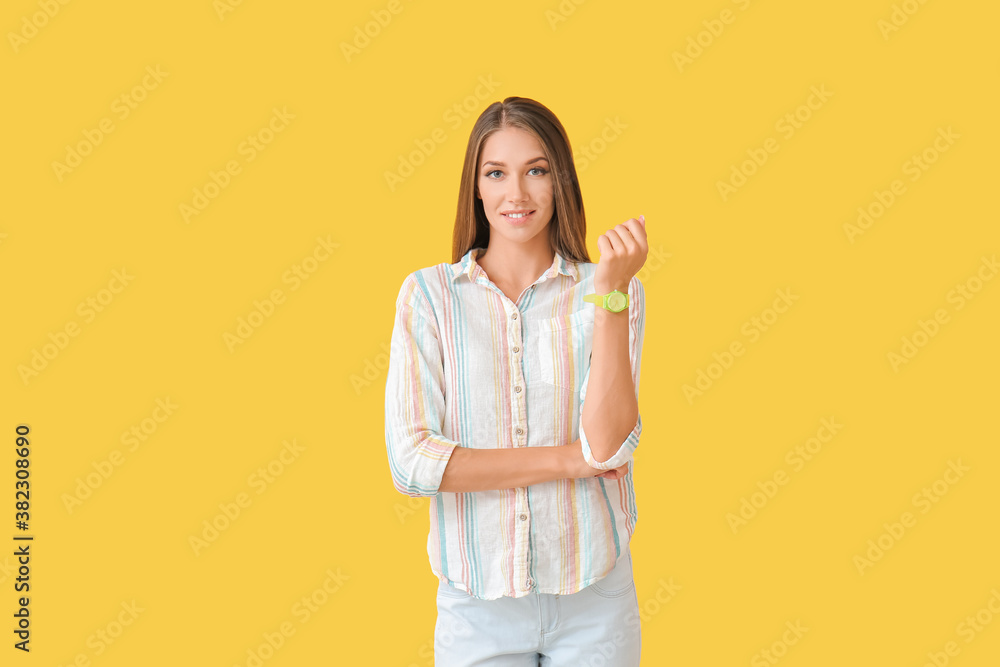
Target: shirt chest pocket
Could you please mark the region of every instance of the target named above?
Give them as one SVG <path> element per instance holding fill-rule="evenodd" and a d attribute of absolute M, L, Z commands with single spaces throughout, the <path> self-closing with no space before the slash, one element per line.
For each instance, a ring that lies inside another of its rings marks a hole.
<path fill-rule="evenodd" d="M 594 311 L 592 307 L 571 314 L 554 318 L 538 320 L 539 332 L 537 347 L 541 382 L 577 392 L 581 390 L 586 371 L 589 367 L 592 349 L 594 322 Z"/>

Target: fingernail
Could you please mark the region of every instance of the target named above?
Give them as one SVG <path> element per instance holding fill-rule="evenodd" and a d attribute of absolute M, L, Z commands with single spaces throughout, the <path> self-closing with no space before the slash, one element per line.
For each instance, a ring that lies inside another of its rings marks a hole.
<path fill-rule="evenodd" d="M 640 215 L 640 216 L 639 220 L 644 224 L 644 215 Z"/>

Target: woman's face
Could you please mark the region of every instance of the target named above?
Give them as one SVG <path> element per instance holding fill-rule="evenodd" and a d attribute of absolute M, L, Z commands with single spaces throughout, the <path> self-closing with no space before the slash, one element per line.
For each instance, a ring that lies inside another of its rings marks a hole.
<path fill-rule="evenodd" d="M 496 235 L 516 243 L 526 243 L 538 237 L 548 246 L 548 234 L 539 237 L 539 233 L 546 229 L 553 215 L 553 183 L 549 165 L 540 141 L 529 132 L 516 128 L 505 128 L 491 134 L 484 143 L 477 175 L 478 197 L 482 199 L 485 212 L 491 227 L 491 245 Z"/>

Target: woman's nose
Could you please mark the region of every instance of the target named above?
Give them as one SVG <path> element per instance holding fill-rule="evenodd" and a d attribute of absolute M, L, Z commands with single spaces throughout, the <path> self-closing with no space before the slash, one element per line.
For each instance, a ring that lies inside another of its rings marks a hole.
<path fill-rule="evenodd" d="M 508 181 L 509 185 L 508 192 L 508 198 L 513 202 L 518 202 L 524 200 L 524 189 L 520 178 L 513 178 Z"/>

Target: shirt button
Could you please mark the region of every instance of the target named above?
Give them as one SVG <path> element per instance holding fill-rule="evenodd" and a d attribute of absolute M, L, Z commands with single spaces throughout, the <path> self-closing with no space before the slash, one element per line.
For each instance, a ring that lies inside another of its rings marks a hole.
<path fill-rule="evenodd" d="M 517 314 L 516 312 L 512 314 L 512 319 L 515 320 L 517 319 Z"/>
<path fill-rule="evenodd" d="M 518 393 L 521 391 L 521 387 L 519 386 L 515 386 L 514 390 Z"/>
<path fill-rule="evenodd" d="M 516 434 L 519 435 L 523 434 L 523 430 L 520 428 L 516 428 Z"/>
<path fill-rule="evenodd" d="M 527 515 L 523 513 L 521 514 L 520 514 L 518 518 L 522 521 L 524 521 L 527 519 Z"/>
<path fill-rule="evenodd" d="M 519 347 L 516 346 L 512 348 L 514 353 L 518 353 L 519 351 Z"/>

